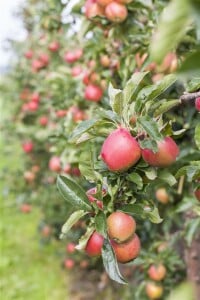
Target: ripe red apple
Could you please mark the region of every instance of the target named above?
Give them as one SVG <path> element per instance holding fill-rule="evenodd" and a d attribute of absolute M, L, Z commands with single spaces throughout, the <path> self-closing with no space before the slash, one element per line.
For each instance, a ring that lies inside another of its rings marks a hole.
<path fill-rule="evenodd" d="M 115 242 L 120 243 L 124 242 L 128 240 L 132 237 L 135 232 L 136 228 L 136 223 L 134 219 L 129 215 L 125 213 L 118 211 L 110 214 L 110 215 L 107 219 L 107 226 L 108 234 L 111 239 L 115 240 Z"/>
<path fill-rule="evenodd" d="M 28 142 L 24 142 L 22 145 L 23 150 L 25 153 L 29 153 L 33 151 L 34 146 L 32 142 L 30 141 L 26 141 Z"/>
<path fill-rule="evenodd" d="M 133 238 L 130 240 L 126 242 L 122 243 L 117 243 L 113 240 L 111 240 L 111 243 L 116 256 L 117 261 L 121 263 L 125 263 L 129 262 L 137 257 L 139 254 L 141 246 L 140 245 L 140 241 L 139 237 L 135 234 L 134 234 Z"/>
<path fill-rule="evenodd" d="M 88 241 L 85 249 L 86 253 L 90 256 L 97 256 L 101 255 L 101 250 L 103 245 L 104 237 L 100 234 L 98 232 L 94 231 L 94 232 L 91 236 Z"/>
<path fill-rule="evenodd" d="M 37 111 L 39 106 L 38 102 L 37 102 L 32 101 L 28 102 L 28 110 L 32 112 L 33 112 Z"/>
<path fill-rule="evenodd" d="M 113 22 L 120 23 L 124 21 L 127 17 L 128 13 L 126 6 L 122 4 L 116 2 L 112 2 L 106 6 L 105 10 L 105 14 L 108 20 L 112 21 Z"/>
<path fill-rule="evenodd" d="M 51 233 L 52 230 L 50 226 L 49 225 L 45 225 L 45 227 L 44 225 L 41 231 L 41 235 L 44 237 L 49 237 Z"/>
<path fill-rule="evenodd" d="M 157 189 L 155 194 L 156 198 L 160 203 L 165 204 L 169 203 L 169 195 L 166 190 L 165 188 L 159 188 Z"/>
<path fill-rule="evenodd" d="M 48 54 L 44 53 L 42 53 L 39 55 L 39 59 L 43 64 L 43 66 L 47 66 L 48 65 L 50 60 Z"/>
<path fill-rule="evenodd" d="M 68 63 L 73 63 L 80 59 L 81 58 L 83 54 L 83 50 L 81 49 L 75 49 L 72 51 L 67 51 L 64 55 L 64 60 Z"/>
<path fill-rule="evenodd" d="M 95 196 L 97 192 L 97 188 L 95 187 L 90 189 L 86 192 L 86 194 L 88 198 L 91 203 L 96 203 L 97 206 L 101 209 L 103 209 L 103 202 L 94 197 L 94 194 Z M 102 191 L 102 195 L 105 196 L 107 192 L 106 191 L 104 188 Z"/>
<path fill-rule="evenodd" d="M 76 77 L 80 75 L 82 72 L 82 67 L 80 66 L 76 66 L 72 68 L 71 73 L 72 77 Z"/>
<path fill-rule="evenodd" d="M 32 59 L 33 55 L 33 51 L 31 49 L 27 51 L 26 51 L 24 55 L 27 59 Z"/>
<path fill-rule="evenodd" d="M 74 243 L 70 242 L 71 243 L 68 243 L 66 247 L 66 251 L 69 253 L 74 253 L 76 249 L 75 248 L 76 245 Z"/>
<path fill-rule="evenodd" d="M 82 80 L 84 84 L 85 85 L 89 85 L 90 81 L 89 76 L 90 76 L 89 72 L 85 71 L 87 72 L 84 72 L 83 79 Z"/>
<path fill-rule="evenodd" d="M 30 98 L 31 102 L 37 102 L 37 104 L 40 100 L 40 96 L 38 92 L 35 92 L 31 94 Z"/>
<path fill-rule="evenodd" d="M 194 194 L 195 194 L 195 197 L 198 198 L 196 199 L 200 201 L 200 189 L 197 189 Z"/>
<path fill-rule="evenodd" d="M 197 98 L 196 98 L 195 102 L 195 106 L 197 111 L 200 111 L 200 97 L 199 97 Z"/>
<path fill-rule="evenodd" d="M 59 110 L 57 111 L 56 112 L 56 116 L 59 118 L 65 117 L 67 113 L 67 110 Z"/>
<path fill-rule="evenodd" d="M 87 86 L 86 87 L 84 96 L 86 100 L 92 101 L 95 102 L 99 102 L 101 99 L 103 95 L 103 91 L 102 91 L 101 87 L 98 86 L 93 84 L 90 84 Z"/>
<path fill-rule="evenodd" d="M 56 172 L 60 172 L 61 170 L 61 166 L 60 157 L 56 156 L 55 156 L 51 157 L 51 158 L 49 162 L 49 169 L 52 171 Z"/>
<path fill-rule="evenodd" d="M 48 117 L 46 116 L 41 116 L 39 119 L 39 124 L 42 126 L 46 126 L 48 123 Z"/>
<path fill-rule="evenodd" d="M 157 167 L 166 167 L 172 164 L 176 159 L 179 154 L 179 149 L 177 145 L 174 140 L 170 137 L 166 137 L 161 141 L 157 142 L 158 148 L 158 150 L 155 154 L 152 150 L 148 149 L 143 149 L 142 152 L 142 156 L 143 158 L 149 165 Z"/>
<path fill-rule="evenodd" d="M 163 294 L 163 287 L 154 282 L 148 282 L 145 287 L 146 293 L 149 298 L 153 300 L 156 300 L 161 298 Z"/>
<path fill-rule="evenodd" d="M 85 4 L 84 8 L 85 6 L 85 16 L 90 19 L 91 18 L 98 16 L 103 16 L 104 14 L 104 8 L 98 4 L 96 0 L 86 0 Z"/>
<path fill-rule="evenodd" d="M 71 173 L 71 165 L 68 163 L 64 166 L 63 171 L 64 173 L 69 174 Z"/>
<path fill-rule="evenodd" d="M 114 1 L 112 0 L 96 0 L 97 3 L 101 6 L 105 6 Z"/>
<path fill-rule="evenodd" d="M 71 169 L 71 173 L 73 176 L 80 177 L 81 175 L 80 169 L 78 167 L 74 167 Z"/>
<path fill-rule="evenodd" d="M 167 270 L 166 269 L 164 265 L 160 263 L 161 264 L 156 265 L 154 264 L 150 266 L 148 270 L 148 274 L 150 278 L 151 279 L 156 281 L 160 281 L 164 279 L 166 275 Z"/>
<path fill-rule="evenodd" d="M 111 171 L 122 171 L 126 170 L 135 164 L 140 159 L 141 155 L 141 151 L 139 145 L 135 139 L 135 138 L 131 136 L 130 132 L 126 129 L 120 127 L 111 133 L 106 139 L 103 144 L 101 151 L 101 157 Z"/>
<path fill-rule="evenodd" d="M 53 41 L 49 44 L 48 49 L 53 52 L 57 52 L 60 47 L 60 45 L 58 41 Z"/>
<path fill-rule="evenodd" d="M 20 206 L 20 211 L 23 213 L 30 213 L 32 209 L 32 206 L 30 204 L 24 203 Z"/>
<path fill-rule="evenodd" d="M 64 264 L 64 266 L 65 268 L 70 270 L 74 268 L 75 263 L 73 259 L 65 259 Z"/>
<path fill-rule="evenodd" d="M 42 61 L 38 59 L 36 59 L 32 61 L 32 71 L 34 72 L 38 72 L 42 67 L 43 69 L 44 65 Z"/>

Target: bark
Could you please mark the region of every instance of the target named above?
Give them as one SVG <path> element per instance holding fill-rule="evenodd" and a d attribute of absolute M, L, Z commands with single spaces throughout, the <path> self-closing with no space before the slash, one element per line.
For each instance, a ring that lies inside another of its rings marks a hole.
<path fill-rule="evenodd" d="M 185 260 L 187 267 L 187 276 L 189 281 L 193 284 L 195 293 L 196 300 L 200 300 L 200 230 L 199 230 L 194 238 L 190 247 L 186 246 L 185 251 Z M 190 220 L 194 218 L 195 216 L 193 212 L 188 212 L 185 216 L 186 220 L 190 219 Z"/>

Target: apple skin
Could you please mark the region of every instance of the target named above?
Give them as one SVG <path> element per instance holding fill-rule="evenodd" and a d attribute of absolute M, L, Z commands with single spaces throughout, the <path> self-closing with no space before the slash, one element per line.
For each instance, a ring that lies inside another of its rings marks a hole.
<path fill-rule="evenodd" d="M 156 265 L 154 264 L 150 266 L 148 270 L 148 274 L 150 278 L 151 279 L 155 281 L 160 281 L 164 279 L 166 275 L 166 271 L 167 273 L 165 266 L 162 264 L 160 264 Z"/>
<path fill-rule="evenodd" d="M 103 16 L 104 14 L 104 8 L 98 4 L 96 0 L 86 0 L 85 4 L 84 8 L 85 6 L 85 16 L 89 19 L 90 19 L 97 16 Z"/>
<path fill-rule="evenodd" d="M 75 263 L 73 259 L 65 259 L 64 264 L 64 266 L 65 268 L 70 270 L 74 268 Z"/>
<path fill-rule="evenodd" d="M 163 287 L 153 282 L 148 282 L 145 287 L 146 293 L 149 298 L 153 300 L 156 300 L 161 298 L 163 294 Z"/>
<path fill-rule="evenodd" d="M 32 112 L 33 112 L 37 111 L 39 106 L 38 102 L 37 102 L 32 101 L 28 102 L 28 110 Z"/>
<path fill-rule="evenodd" d="M 32 59 L 33 55 L 33 51 L 31 50 L 29 50 L 25 52 L 24 56 L 28 59 Z"/>
<path fill-rule="evenodd" d="M 142 156 L 145 161 L 150 165 L 156 167 L 166 167 L 171 165 L 176 159 L 179 154 L 179 149 L 177 145 L 171 137 L 165 137 L 161 142 L 160 140 L 157 144 L 158 146 L 158 150 L 155 154 L 152 150 L 148 149 L 143 149 L 142 152 Z"/>
<path fill-rule="evenodd" d="M 80 66 L 76 66 L 72 68 L 71 73 L 72 77 L 76 77 L 80 75 L 82 72 L 82 67 Z"/>
<path fill-rule="evenodd" d="M 33 150 L 34 146 L 32 142 L 24 142 L 22 145 L 23 151 L 26 153 L 31 153 Z"/>
<path fill-rule="evenodd" d="M 135 164 L 140 159 L 141 155 L 141 150 L 138 143 L 137 142 L 134 137 L 132 137 L 130 133 L 127 129 L 123 128 L 120 127 L 114 131 L 106 138 L 101 149 L 101 157 L 104 162 L 105 162 L 109 169 L 110 170 L 114 172 L 119 172 L 124 171 L 128 169 Z"/>
<path fill-rule="evenodd" d="M 105 6 L 106 6 L 110 3 L 114 1 L 112 0 L 96 0 L 96 1 L 99 5 L 104 7 Z"/>
<path fill-rule="evenodd" d="M 39 123 L 40 125 L 45 127 L 48 123 L 48 117 L 46 116 L 41 116 L 39 119 Z"/>
<path fill-rule="evenodd" d="M 61 170 L 61 165 L 60 158 L 58 156 L 55 156 L 51 157 L 51 158 L 49 162 L 49 169 L 52 171 L 56 172 L 60 172 Z"/>
<path fill-rule="evenodd" d="M 132 237 L 135 232 L 136 228 L 136 223 L 134 219 L 129 215 L 119 211 L 115 212 L 113 212 L 107 219 L 107 228 L 109 237 L 115 241 L 115 242 L 120 243 L 124 242 L 128 240 Z"/>
<path fill-rule="evenodd" d="M 105 14 L 108 20 L 109 20 L 116 23 L 120 23 L 124 21 L 127 17 L 128 13 L 126 6 L 122 4 L 116 2 L 112 2 L 106 6 L 105 10 Z"/>
<path fill-rule="evenodd" d="M 104 237 L 102 235 L 95 231 L 91 236 L 88 241 L 86 246 L 85 250 L 88 255 L 93 257 L 94 256 L 100 256 L 101 254 L 101 250 L 103 245 L 104 239 Z"/>
<path fill-rule="evenodd" d="M 200 111 L 200 97 L 198 97 L 197 99 L 196 97 L 195 103 L 195 107 L 197 111 Z"/>
<path fill-rule="evenodd" d="M 156 198 L 160 203 L 165 204 L 169 203 L 169 196 L 165 188 L 159 188 L 157 189 L 155 194 Z"/>
<path fill-rule="evenodd" d="M 68 243 L 66 247 L 66 251 L 69 253 L 74 253 L 76 251 L 75 246 L 77 246 L 73 243 L 72 242 Z"/>
<path fill-rule="evenodd" d="M 101 99 L 103 95 L 103 91 L 102 90 L 98 85 L 90 84 L 86 86 L 84 96 L 86 100 L 94 102 L 99 102 Z"/>
<path fill-rule="evenodd" d="M 39 103 L 38 102 L 40 101 L 40 97 L 39 93 L 35 92 L 31 95 L 30 99 L 32 103 L 33 102 Z"/>
<path fill-rule="evenodd" d="M 140 245 L 140 240 L 137 234 L 134 234 L 133 238 L 127 242 L 121 243 L 122 244 L 117 243 L 113 240 L 111 240 L 111 243 L 116 256 L 117 261 L 121 263 L 127 263 L 136 258 L 139 254 L 141 246 Z"/>

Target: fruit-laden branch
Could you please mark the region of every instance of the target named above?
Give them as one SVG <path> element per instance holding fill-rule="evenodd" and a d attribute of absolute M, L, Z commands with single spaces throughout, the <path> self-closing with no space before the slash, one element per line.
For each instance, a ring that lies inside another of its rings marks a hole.
<path fill-rule="evenodd" d="M 199 97 L 200 97 L 200 91 L 192 93 L 184 93 L 180 98 L 181 101 L 187 101 L 194 100 Z"/>

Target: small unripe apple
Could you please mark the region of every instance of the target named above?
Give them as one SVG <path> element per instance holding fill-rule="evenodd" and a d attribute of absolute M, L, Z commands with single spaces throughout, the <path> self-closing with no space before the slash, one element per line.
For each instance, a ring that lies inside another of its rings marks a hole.
<path fill-rule="evenodd" d="M 157 189 L 155 194 L 156 198 L 160 203 L 165 204 L 169 203 L 169 195 L 166 190 L 165 188 L 159 188 Z"/>
<path fill-rule="evenodd" d="M 70 270 L 74 268 L 75 263 L 73 259 L 65 259 L 64 264 L 64 266 L 65 268 Z"/>
<path fill-rule="evenodd" d="M 197 98 L 196 98 L 195 102 L 195 106 L 197 111 L 200 111 L 200 97 L 199 97 Z"/>
<path fill-rule="evenodd" d="M 105 140 L 101 149 L 101 157 L 111 171 L 122 171 L 126 170 L 135 164 L 140 159 L 141 155 L 141 151 L 139 145 L 135 139 L 130 133 L 127 129 L 123 128 L 120 127 L 111 133 Z"/>
<path fill-rule="evenodd" d="M 27 153 L 29 153 L 33 151 L 34 146 L 32 142 L 30 141 L 26 141 L 28 142 L 24 142 L 22 145 L 23 151 Z"/>
<path fill-rule="evenodd" d="M 91 236 L 88 241 L 85 249 L 86 253 L 90 256 L 100 256 L 101 254 L 101 250 L 103 245 L 104 239 L 104 237 L 102 235 L 95 231 Z"/>
<path fill-rule="evenodd" d="M 105 10 L 105 14 L 108 20 L 112 21 L 113 22 L 120 23 L 124 21 L 127 17 L 128 13 L 126 6 L 122 4 L 116 2 L 112 2 L 106 6 Z"/>
<path fill-rule="evenodd" d="M 52 171 L 56 172 L 60 172 L 61 168 L 61 166 L 60 157 L 56 156 L 55 156 L 51 157 L 51 158 L 49 162 L 49 169 Z"/>
<path fill-rule="evenodd" d="M 161 264 L 156 265 L 154 264 L 150 266 L 148 270 L 148 274 L 150 278 L 151 279 L 156 281 L 160 281 L 164 279 L 166 275 L 166 269 L 164 265 L 160 263 Z"/>
<path fill-rule="evenodd" d="M 157 167 L 166 167 L 170 165 L 174 162 L 175 162 L 177 157 L 179 154 L 179 149 L 177 145 L 174 140 L 170 137 L 166 137 L 161 141 L 157 142 L 158 150 L 155 154 L 151 149 L 143 149 L 142 152 L 142 156 L 143 158 L 149 165 Z"/>
<path fill-rule="evenodd" d="M 145 287 L 146 293 L 149 298 L 153 300 L 156 300 L 161 298 L 163 294 L 163 288 L 162 286 L 157 284 L 157 283 L 152 282 L 148 282 Z"/>
<path fill-rule="evenodd" d="M 33 51 L 31 50 L 29 50 L 25 52 L 24 56 L 28 59 L 32 59 L 33 55 Z"/>
<path fill-rule="evenodd" d="M 122 243 L 117 243 L 113 240 L 111 240 L 111 243 L 116 256 L 117 261 L 121 263 L 125 263 L 129 262 L 137 257 L 139 254 L 141 246 L 140 245 L 140 241 L 139 237 L 135 234 L 134 234 L 133 238 L 130 240 L 126 242 Z"/>
<path fill-rule="evenodd" d="M 87 86 L 86 87 L 84 95 L 85 99 L 93 102 L 99 102 L 101 99 L 103 95 L 103 91 L 102 91 L 101 87 L 98 86 L 93 84 L 90 84 Z"/>
<path fill-rule="evenodd" d="M 109 237 L 115 241 L 115 242 L 120 243 L 124 242 L 128 240 L 132 237 L 135 232 L 136 228 L 136 223 L 134 219 L 129 215 L 125 213 L 118 211 L 110 214 L 110 215 L 107 219 L 107 228 Z"/>
<path fill-rule="evenodd" d="M 72 242 L 68 243 L 66 247 L 66 251 L 69 253 L 74 253 L 76 251 L 75 246 L 77 246 L 73 243 Z"/>
<path fill-rule="evenodd" d="M 39 119 L 39 124 L 42 126 L 46 126 L 48 123 L 48 117 L 46 116 L 41 116 Z"/>
<path fill-rule="evenodd" d="M 53 52 L 57 52 L 60 47 L 60 45 L 58 41 L 53 41 L 49 44 L 48 49 Z"/>
<path fill-rule="evenodd" d="M 24 203 L 20 206 L 20 211 L 23 213 L 30 213 L 32 209 L 32 206 L 30 204 Z"/>

